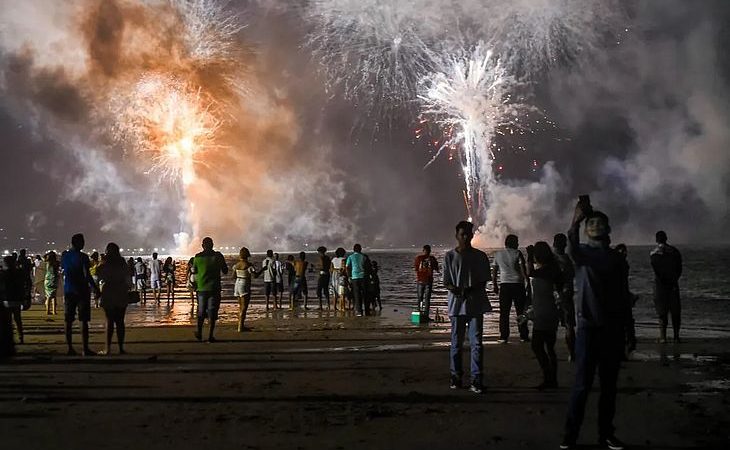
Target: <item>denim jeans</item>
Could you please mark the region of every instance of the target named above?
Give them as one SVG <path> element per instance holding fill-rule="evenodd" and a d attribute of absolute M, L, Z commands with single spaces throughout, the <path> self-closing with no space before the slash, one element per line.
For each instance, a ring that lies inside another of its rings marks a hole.
<path fill-rule="evenodd" d="M 355 312 L 362 314 L 369 311 L 369 306 L 366 301 L 366 294 L 365 290 L 366 288 L 365 284 L 366 280 L 363 278 L 359 279 L 351 279 L 351 285 L 353 293 L 355 305 Z"/>
<path fill-rule="evenodd" d="M 426 317 L 428 317 L 430 312 L 430 302 L 432 291 L 432 282 L 425 283 L 421 282 L 418 282 L 417 285 L 418 307 L 419 311 L 425 314 Z"/>
<path fill-rule="evenodd" d="M 517 316 L 523 315 L 527 307 L 527 300 L 525 286 L 521 283 L 501 283 L 499 290 L 500 314 L 499 323 L 500 339 L 507 340 L 510 334 L 509 319 L 513 302 Z M 527 339 L 529 336 L 529 330 L 527 322 L 518 325 L 518 329 L 521 339 Z"/>
<path fill-rule="evenodd" d="M 451 335 L 450 358 L 450 367 L 451 375 L 456 377 L 461 378 L 463 373 L 462 368 L 462 359 L 461 352 L 462 346 L 467 329 L 468 331 L 471 350 L 470 354 L 471 365 L 470 363 L 472 383 L 482 385 L 483 369 L 483 348 L 482 344 L 483 334 L 483 315 L 478 316 L 451 316 Z"/>
<path fill-rule="evenodd" d="M 598 369 L 600 384 L 600 396 L 598 406 L 598 422 L 599 438 L 611 437 L 614 432 L 613 420 L 615 413 L 615 407 L 618 373 L 623 352 L 624 339 L 622 327 L 587 328 L 581 326 L 577 331 L 575 346 L 576 360 L 576 377 L 571 392 L 565 429 L 566 437 L 574 442 L 577 438 L 584 416 L 584 412 L 587 398 L 592 386 L 596 369 Z"/>

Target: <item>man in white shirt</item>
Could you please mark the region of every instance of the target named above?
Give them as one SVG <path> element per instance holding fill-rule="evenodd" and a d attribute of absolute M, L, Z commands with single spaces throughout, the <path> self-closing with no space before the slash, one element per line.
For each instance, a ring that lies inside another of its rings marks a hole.
<path fill-rule="evenodd" d="M 266 304 L 266 310 L 268 310 L 270 298 L 273 292 L 274 300 L 274 308 L 278 308 L 279 306 L 277 299 L 277 294 L 276 271 L 276 262 L 274 258 L 273 250 L 267 250 L 266 257 L 262 263 L 262 267 L 257 276 L 263 273 L 264 277 Z"/>
<path fill-rule="evenodd" d="M 505 240 L 505 249 L 496 252 L 492 269 L 492 279 L 495 292 L 499 294 L 500 310 L 500 337 L 498 342 L 507 344 L 510 332 L 509 317 L 513 303 L 518 317 L 524 313 L 527 306 L 526 288 L 525 283 L 526 277 L 525 260 L 522 254 L 518 249 L 519 243 L 517 235 L 509 234 Z M 526 321 L 518 325 L 521 342 L 529 342 L 529 329 Z"/>
<path fill-rule="evenodd" d="M 162 262 L 158 258 L 158 253 L 154 252 L 152 255 L 152 260 L 151 260 L 149 269 L 150 271 L 150 285 L 155 299 L 157 304 L 159 304 L 161 295 L 162 283 Z"/>

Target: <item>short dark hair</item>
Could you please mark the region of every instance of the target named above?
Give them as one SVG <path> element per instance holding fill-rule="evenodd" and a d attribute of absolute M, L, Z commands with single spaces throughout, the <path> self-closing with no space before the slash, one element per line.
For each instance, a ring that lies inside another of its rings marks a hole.
<path fill-rule="evenodd" d="M 423 246 L 423 250 L 426 251 L 431 252 L 431 246 L 427 244 Z"/>
<path fill-rule="evenodd" d="M 513 234 L 510 234 L 506 236 L 505 241 L 505 247 L 509 248 L 516 249 L 518 248 L 519 244 L 518 236 L 517 236 Z"/>
<path fill-rule="evenodd" d="M 469 233 L 473 233 L 473 223 L 466 221 L 462 220 L 455 226 L 455 230 L 457 234 L 460 230 L 464 230 L 464 231 Z"/>
<path fill-rule="evenodd" d="M 327 249 L 325 248 L 327 247 L 321 246 L 317 248 L 317 252 L 324 253 L 326 253 Z"/>
<path fill-rule="evenodd" d="M 668 239 L 667 235 L 665 231 L 660 230 L 656 232 L 655 237 L 656 242 L 661 244 L 666 243 Z"/>
<path fill-rule="evenodd" d="M 355 244 L 353 248 L 353 251 L 356 252 L 361 252 L 362 250 L 362 246 L 359 244 Z"/>
<path fill-rule="evenodd" d="M 212 249 L 214 245 L 213 241 L 211 237 L 205 237 L 202 241 L 202 247 L 205 249 Z"/>
<path fill-rule="evenodd" d="M 553 243 L 553 247 L 559 248 L 568 246 L 567 245 L 567 236 L 563 233 L 559 233 L 554 235 Z"/>
<path fill-rule="evenodd" d="M 304 260 L 306 256 L 306 253 L 303 251 L 302 250 L 299 254 L 300 259 Z"/>
<path fill-rule="evenodd" d="M 153 258 L 157 258 L 158 254 L 157 252 L 153 252 L 152 255 Z"/>
<path fill-rule="evenodd" d="M 272 257 L 273 255 L 273 250 L 269 249 L 266 253 L 267 257 Z"/>
<path fill-rule="evenodd" d="M 593 211 L 587 215 L 586 220 L 592 219 L 594 218 L 598 218 L 604 221 L 607 226 L 610 226 L 610 224 L 608 216 L 604 213 L 601 211 L 595 210 Z"/>
<path fill-rule="evenodd" d="M 544 265 L 552 263 L 554 260 L 554 255 L 549 245 L 544 241 L 538 241 L 534 247 L 534 257 L 537 262 Z"/>
<path fill-rule="evenodd" d="M 340 247 L 339 246 L 335 252 L 335 256 L 338 257 L 344 257 L 346 254 L 346 252 L 344 248 Z"/>
<path fill-rule="evenodd" d="M 77 233 L 72 236 L 71 241 L 72 247 L 79 249 L 83 248 L 84 244 L 85 244 L 84 235 L 81 233 Z"/>

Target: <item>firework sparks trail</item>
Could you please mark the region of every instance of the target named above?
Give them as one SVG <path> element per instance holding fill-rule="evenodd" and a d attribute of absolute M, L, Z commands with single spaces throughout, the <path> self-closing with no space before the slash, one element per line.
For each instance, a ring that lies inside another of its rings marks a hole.
<path fill-rule="evenodd" d="M 216 134 L 221 125 L 221 121 L 214 113 L 214 102 L 205 97 L 200 88 L 194 88 L 177 79 L 156 74 L 147 74 L 132 89 L 118 96 L 114 102 L 118 107 L 114 115 L 119 119 L 114 128 L 114 137 L 128 144 L 127 151 L 134 152 L 139 159 L 151 161 L 148 172 L 152 174 L 158 174 L 172 182 L 179 180 L 186 186 L 195 181 L 195 164 L 203 164 L 205 153 L 217 147 Z"/>
<path fill-rule="evenodd" d="M 503 130 L 522 129 L 521 117 L 531 109 L 526 105 L 513 101 L 512 94 L 517 84 L 489 49 L 481 42 L 470 51 L 463 52 L 460 56 L 446 59 L 442 70 L 424 78 L 419 96 L 423 104 L 423 113 L 434 118 L 443 128 L 453 128 L 453 136 L 443 143 L 439 150 L 454 147 L 459 147 L 466 188 L 465 193 L 468 211 L 473 220 L 483 221 L 484 206 L 489 199 L 489 188 L 495 181 L 492 168 L 494 137 Z"/>

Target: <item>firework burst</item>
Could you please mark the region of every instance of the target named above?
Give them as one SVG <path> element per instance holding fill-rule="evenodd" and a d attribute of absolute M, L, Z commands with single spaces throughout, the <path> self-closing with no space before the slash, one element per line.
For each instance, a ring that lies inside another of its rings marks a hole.
<path fill-rule="evenodd" d="M 459 148 L 465 182 L 465 198 L 470 218 L 483 221 L 484 207 L 489 198 L 489 188 L 495 180 L 492 168 L 495 146 L 494 139 L 497 134 L 525 129 L 522 118 L 531 108 L 514 100 L 513 94 L 518 84 L 507 72 L 505 68 L 486 46 L 480 43 L 470 51 L 464 51 L 458 56 L 445 59 L 441 70 L 423 79 L 419 98 L 423 104 L 423 114 L 431 117 L 444 129 L 451 130 L 435 157 L 445 149 Z"/>

